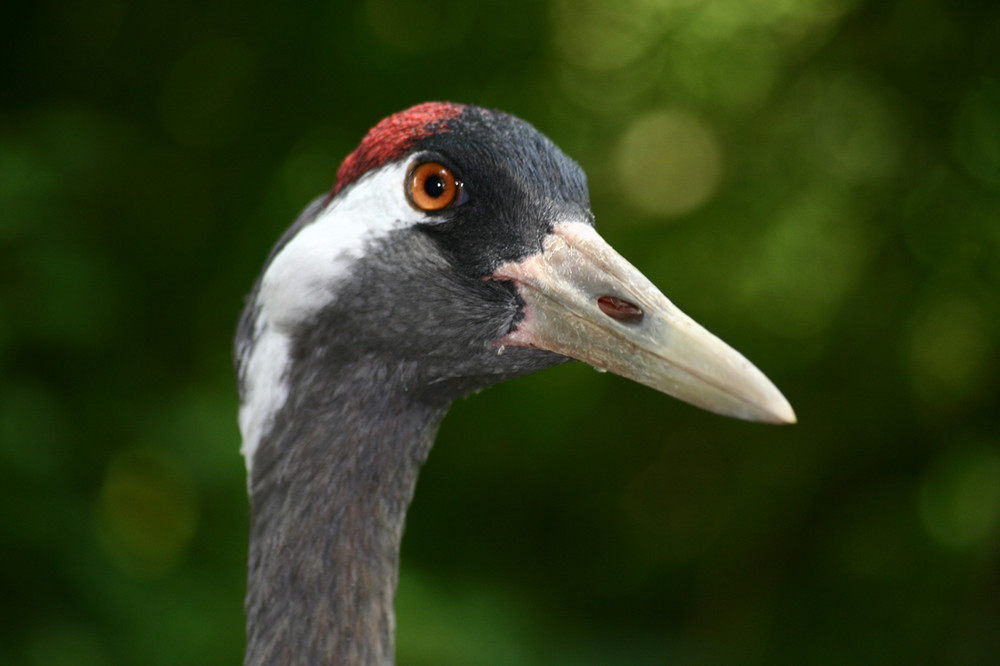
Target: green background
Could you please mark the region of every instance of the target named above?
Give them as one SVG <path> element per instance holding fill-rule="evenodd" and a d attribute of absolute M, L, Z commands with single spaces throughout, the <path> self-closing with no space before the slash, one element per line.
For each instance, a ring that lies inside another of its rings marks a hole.
<path fill-rule="evenodd" d="M 247 506 L 229 349 L 236 316 L 271 245 L 304 205 L 332 185 L 339 162 L 379 118 L 420 101 L 446 99 L 502 108 L 528 119 L 582 164 L 590 178 L 594 211 L 602 234 L 692 316 L 746 354 L 780 386 L 799 414 L 798 426 L 772 427 L 725 420 L 577 363 L 509 383 L 455 404 L 422 475 L 404 541 L 398 624 L 400 664 L 1000 664 L 1000 8 L 972 0 L 575 0 L 443 3 L 70 0 L 3 4 L 0 25 L 0 662 L 14 664 L 232 664 L 241 661 Z"/>

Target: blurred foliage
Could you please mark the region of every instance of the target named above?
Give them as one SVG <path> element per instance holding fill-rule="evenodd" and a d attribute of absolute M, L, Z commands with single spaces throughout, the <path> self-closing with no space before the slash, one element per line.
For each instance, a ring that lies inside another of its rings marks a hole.
<path fill-rule="evenodd" d="M 751 357 L 785 391 L 801 417 L 799 426 L 777 428 L 726 421 L 577 364 L 500 386 L 455 405 L 425 469 L 409 519 L 399 600 L 399 664 L 1000 664 L 1000 8 L 977 0 L 520 0 L 432 5 L 391 0 L 288 3 L 39 0 L 0 8 L 0 517 L 2 521 L 0 662 L 14 664 L 223 664 L 241 660 L 247 511 L 229 347 L 240 305 L 272 243 L 305 203 L 331 186 L 339 162 L 378 118 L 422 100 L 449 99 L 503 108 L 533 122 L 587 169 L 600 229 L 687 312 Z"/>

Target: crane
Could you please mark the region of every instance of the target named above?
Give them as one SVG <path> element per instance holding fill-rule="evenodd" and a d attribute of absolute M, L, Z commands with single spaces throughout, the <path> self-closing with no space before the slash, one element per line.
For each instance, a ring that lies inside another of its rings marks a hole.
<path fill-rule="evenodd" d="M 575 359 L 637 381 L 708 410 L 743 419 L 783 424 L 796 421 L 788 401 L 757 368 L 682 312 L 596 233 L 584 171 L 527 122 L 502 112 L 468 105 L 431 101 L 392 115 L 375 125 L 340 166 L 332 192 L 313 201 L 278 240 L 251 292 L 237 328 L 235 357 L 240 400 L 239 418 L 250 505 L 245 664 L 324 664 L 382 666 L 394 663 L 394 600 L 405 515 L 439 424 L 453 400 L 495 383 Z"/>

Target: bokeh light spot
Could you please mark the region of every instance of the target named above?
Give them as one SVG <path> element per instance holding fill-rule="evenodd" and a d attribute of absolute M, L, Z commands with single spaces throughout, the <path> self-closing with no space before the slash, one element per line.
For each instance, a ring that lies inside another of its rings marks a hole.
<path fill-rule="evenodd" d="M 944 407 L 973 398 L 994 371 L 996 352 L 988 321 L 977 302 L 960 295 L 936 296 L 918 311 L 910 327 L 908 348 L 911 383 L 917 395 L 924 403 L 938 407 Z"/>
<path fill-rule="evenodd" d="M 112 558 L 128 573 L 142 577 L 165 575 L 179 562 L 195 532 L 198 516 L 198 509 L 193 480 L 189 472 L 177 462 L 162 452 L 148 449 L 132 449 L 115 455 L 108 467 L 100 496 L 99 522 L 104 544 Z"/>
<path fill-rule="evenodd" d="M 953 150 L 956 157 L 969 174 L 990 185 L 1000 185 L 1000 83 L 992 79 L 987 79 L 977 88 L 969 92 L 964 99 L 955 117 L 953 128 Z"/>
<path fill-rule="evenodd" d="M 927 474 L 919 490 L 918 499 L 919 510 L 924 528 L 936 541 L 947 547 L 964 548 L 976 545 L 996 533 L 1000 520 L 1000 452 L 996 446 L 982 444 L 966 446 L 946 452 L 936 461 Z"/>
<path fill-rule="evenodd" d="M 649 60 L 641 60 L 621 70 L 601 71 L 587 70 L 574 66 L 570 63 L 561 63 L 553 69 L 560 90 L 577 104 L 590 111 L 615 119 L 614 123 L 616 127 L 624 124 L 623 120 L 634 116 L 637 99 L 655 85 L 659 75 L 656 63 Z"/>
<path fill-rule="evenodd" d="M 705 204 L 716 190 L 722 173 L 723 156 L 721 147 L 715 133 L 704 121 L 687 112 L 677 110 L 653 112 L 635 120 L 620 138 L 616 149 L 615 164 L 623 199 L 640 211 L 649 215 L 671 217 L 687 214 Z"/>
<path fill-rule="evenodd" d="M 878 178 L 891 173 L 899 160 L 903 129 L 900 114 L 893 114 L 886 93 L 878 85 L 854 75 L 840 75 L 818 83 L 812 111 L 815 115 L 816 131 L 816 154 L 822 157 L 822 166 L 835 176 L 850 180 L 862 180 Z"/>
<path fill-rule="evenodd" d="M 774 43 L 764 35 L 742 36 L 728 40 L 682 39 L 671 41 L 668 65 L 674 76 L 663 79 L 663 85 L 668 89 L 679 86 L 689 94 L 706 104 L 724 104 L 730 106 L 746 106 L 760 102 L 772 88 L 777 78 L 778 70 L 778 55 Z"/>
<path fill-rule="evenodd" d="M 568 64 L 596 71 L 618 70 L 626 67 L 641 55 L 657 35 L 650 6 L 646 3 L 634 0 L 611 1 L 605 0 L 563 0 L 554 4 L 552 10 L 552 37 L 555 49 Z"/>
<path fill-rule="evenodd" d="M 821 190 L 804 195 L 776 214 L 772 224 L 749 243 L 744 258 L 740 289 L 748 308 L 754 312 L 763 328 L 784 336 L 797 337 L 815 334 L 829 325 L 847 297 L 859 283 L 868 249 L 868 239 L 855 215 L 836 198 Z"/>

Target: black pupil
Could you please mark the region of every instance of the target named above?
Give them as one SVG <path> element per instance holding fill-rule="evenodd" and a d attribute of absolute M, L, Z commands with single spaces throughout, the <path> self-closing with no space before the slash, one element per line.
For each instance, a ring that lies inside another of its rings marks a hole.
<path fill-rule="evenodd" d="M 443 195 L 447 187 L 444 179 L 438 175 L 432 175 L 427 178 L 424 183 L 424 189 L 427 195 L 433 198 L 437 198 Z"/>

